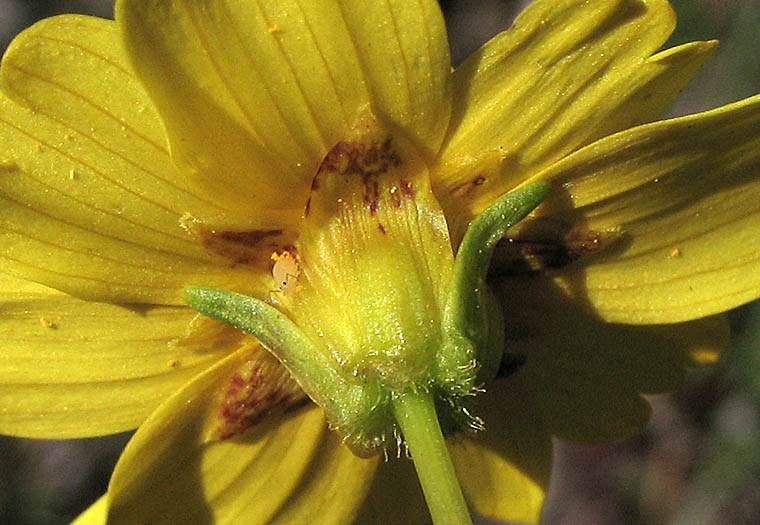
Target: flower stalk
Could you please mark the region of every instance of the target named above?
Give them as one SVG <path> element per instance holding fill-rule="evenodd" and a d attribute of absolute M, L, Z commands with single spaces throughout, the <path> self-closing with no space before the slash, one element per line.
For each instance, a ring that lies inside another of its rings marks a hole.
<path fill-rule="evenodd" d="M 422 391 L 402 394 L 394 398 L 392 402 L 393 410 L 396 420 L 403 432 L 405 443 L 411 454 L 420 483 L 430 512 L 435 525 L 467 525 L 472 523 L 439 423 L 432 394 Z"/>

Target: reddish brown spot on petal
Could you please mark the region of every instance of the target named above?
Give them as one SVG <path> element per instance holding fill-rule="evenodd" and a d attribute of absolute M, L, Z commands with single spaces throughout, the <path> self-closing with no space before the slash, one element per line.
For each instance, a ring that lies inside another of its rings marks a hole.
<path fill-rule="evenodd" d="M 322 188 L 324 182 L 323 177 L 333 176 L 354 177 L 360 178 L 363 184 L 363 201 L 372 216 L 376 214 L 381 202 L 381 185 L 378 178 L 392 169 L 401 165 L 401 159 L 392 146 L 392 140 L 388 138 L 381 141 L 360 142 L 356 141 L 340 141 L 325 156 L 312 182 L 312 196 Z M 311 197 L 305 209 L 305 216 L 310 215 L 312 202 Z M 394 201 L 400 205 L 400 201 Z"/>
<path fill-rule="evenodd" d="M 312 198 L 313 197 L 309 196 L 304 211 L 304 216 L 307 217 L 310 215 L 311 205 Z"/>
<path fill-rule="evenodd" d="M 364 179 L 364 204 L 368 207 L 370 214 L 374 216 L 377 212 L 379 204 L 380 198 L 379 184 L 377 180 L 371 179 Z"/>
<path fill-rule="evenodd" d="M 611 246 L 624 235 L 618 230 L 602 231 L 576 226 L 572 227 L 564 222 L 544 218 L 528 219 L 521 226 L 521 230 L 513 237 L 505 239 L 498 244 L 493 259 L 492 270 L 500 274 L 512 275 L 538 272 L 549 269 L 561 268 L 583 258 L 599 252 Z"/>
<path fill-rule="evenodd" d="M 311 187 L 311 191 L 316 191 L 319 187 L 319 180 L 318 176 L 319 174 L 319 170 L 318 172 L 314 177 L 312 181 Z M 320 166 L 320 170 L 321 172 L 321 168 Z"/>
<path fill-rule="evenodd" d="M 407 179 L 402 178 L 399 182 L 399 186 L 403 194 L 410 199 L 414 199 L 416 195 L 416 192 L 411 182 Z"/>
<path fill-rule="evenodd" d="M 472 179 L 463 182 L 453 187 L 451 191 L 453 195 L 454 194 L 460 197 L 472 194 L 476 189 L 484 184 L 488 180 L 484 174 L 480 174 Z"/>
<path fill-rule="evenodd" d="M 389 138 L 382 142 L 372 142 L 368 143 L 345 141 L 339 142 L 327 153 L 320 166 L 311 187 L 316 190 L 319 186 L 318 176 L 327 173 L 334 173 L 356 175 L 367 177 L 388 171 L 392 167 L 398 167 L 402 162 L 392 147 L 392 142 Z"/>
<path fill-rule="evenodd" d="M 223 231 L 213 232 L 213 236 L 217 239 L 248 246 L 253 246 L 258 244 L 266 238 L 271 237 L 279 236 L 284 232 L 280 229 L 273 229 L 269 230 L 237 231 Z"/>
<path fill-rule="evenodd" d="M 394 187 L 390 188 L 389 192 L 391 197 L 392 204 L 394 208 L 400 208 L 402 204 L 402 196 L 400 192 L 399 188 L 394 186 Z"/>
<path fill-rule="evenodd" d="M 587 229 L 573 229 L 566 235 L 564 240 L 567 252 L 567 257 L 570 262 L 574 261 L 582 257 L 593 254 L 605 248 L 621 237 L 620 231 L 599 231 Z"/>
<path fill-rule="evenodd" d="M 185 226 L 210 254 L 226 259 L 234 264 L 251 265 L 257 265 L 267 261 L 270 253 L 281 248 L 288 237 L 286 232 L 281 229 L 263 229 L 240 231 L 218 229 L 200 222 L 191 222 Z"/>
<path fill-rule="evenodd" d="M 383 224 L 379 223 L 378 222 L 378 227 L 381 232 L 381 233 L 386 234 L 387 232 L 387 231 Z"/>
<path fill-rule="evenodd" d="M 218 439 L 224 440 L 237 436 L 249 428 L 257 424 L 277 410 L 283 411 L 304 404 L 308 399 L 284 370 L 261 364 L 253 361 L 248 361 L 230 378 L 220 406 L 218 414 L 220 422 L 217 432 Z"/>

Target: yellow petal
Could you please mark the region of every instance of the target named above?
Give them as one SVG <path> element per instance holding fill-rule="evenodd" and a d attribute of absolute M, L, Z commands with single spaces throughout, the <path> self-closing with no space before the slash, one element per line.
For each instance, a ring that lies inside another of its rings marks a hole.
<path fill-rule="evenodd" d="M 431 522 L 430 516 L 413 463 L 409 457 L 391 457 L 379 466 L 375 478 L 365 500 L 360 514 L 355 523 L 365 525 L 383 525 L 401 523 L 416 524 L 426 524 Z"/>
<path fill-rule="evenodd" d="M 554 190 L 546 204 L 545 215 L 579 234 L 616 229 L 621 238 L 606 249 L 556 271 L 557 285 L 604 320 L 629 323 L 671 323 L 693 319 L 728 310 L 760 296 L 760 273 L 757 269 L 760 252 L 760 119 L 760 95 L 710 112 L 635 128 L 598 141 L 546 170 L 539 178 L 554 180 Z"/>
<path fill-rule="evenodd" d="M 565 439 L 588 442 L 607 442 L 622 439 L 643 431 L 649 416 L 649 407 L 639 394 L 663 393 L 676 389 L 683 381 L 688 367 L 715 359 L 728 342 L 728 325 L 723 315 L 674 325 L 637 326 L 608 323 L 589 315 L 573 301 L 563 296 L 549 279 L 523 276 L 502 279 L 498 285 L 499 294 L 505 307 L 506 353 L 525 357 L 525 364 L 516 372 L 532 390 L 538 410 L 551 433 Z"/>
<path fill-rule="evenodd" d="M 327 429 L 323 412 L 312 405 L 274 416 L 233 439 L 212 442 L 208 438 L 219 417 L 226 385 L 240 365 L 251 359 L 273 359 L 260 347 L 240 351 L 198 377 L 169 399 L 142 425 L 125 450 L 114 472 L 109 489 L 111 500 L 109 522 L 120 523 L 192 522 L 247 523 L 298 522 L 305 519 L 310 509 L 321 509 L 309 521 L 332 523 L 350 522 L 370 485 L 377 461 L 360 459 L 348 452 L 335 434 Z"/>
<path fill-rule="evenodd" d="M 629 1 L 539 0 L 531 5 L 516 21 L 512 28 L 494 38 L 456 70 L 452 124 L 435 175 L 435 187 L 446 208 L 466 220 L 492 202 L 498 196 L 558 159 L 605 135 L 656 119 L 672 103 L 684 85 L 711 54 L 717 42 L 696 42 L 651 55 L 661 46 L 674 27 L 674 15 L 665 0 Z M 475 201 L 463 210 L 461 200 Z"/>
<path fill-rule="evenodd" d="M 168 131 L 175 159 L 188 170 L 195 182 L 221 203 L 236 209 L 253 210 L 263 206 L 301 210 L 308 197 L 309 184 L 323 155 L 363 118 L 370 105 L 378 116 L 434 151 L 440 143 L 448 121 L 450 92 L 446 89 L 449 73 L 448 50 L 442 17 L 434 0 L 367 2 L 355 0 L 333 0 L 316 3 L 297 0 L 248 2 L 165 0 L 137 1 L 117 1 L 116 15 L 135 69 L 160 110 Z"/>
<path fill-rule="evenodd" d="M 85 17 L 67 16 L 45 20 L 20 35 L 12 44 L 2 63 L 3 92 L 20 104 L 0 94 L 0 256 L 5 271 L 49 285 L 82 297 L 117 302 L 181 303 L 181 290 L 190 283 L 228 285 L 241 270 L 217 268 L 200 243 L 180 227 L 180 218 L 188 212 L 201 217 L 217 215 L 222 211 L 188 190 L 185 182 L 172 166 L 159 121 L 147 97 L 126 68 L 114 22 Z"/>
<path fill-rule="evenodd" d="M 347 446 L 343 445 L 337 433 L 329 432 L 318 445 L 318 453 L 312 458 L 308 473 L 304 475 L 299 483 L 292 491 L 292 495 L 283 503 L 275 516 L 271 519 L 271 523 L 291 524 L 296 523 L 318 523 L 323 524 L 355 522 L 359 507 L 363 502 L 370 488 L 375 469 L 383 466 L 379 458 L 362 459 L 355 456 Z"/>
<path fill-rule="evenodd" d="M 107 518 L 109 501 L 108 500 L 108 495 L 102 496 L 94 503 L 74 520 L 71 525 L 105 525 Z"/>
<path fill-rule="evenodd" d="M 388 0 L 380 2 L 370 2 L 363 0 L 339 0 L 340 6 L 367 81 L 374 109 L 380 119 L 393 130 L 401 128 L 424 154 L 433 155 L 438 151 L 448 126 L 451 109 L 450 64 L 449 48 L 444 20 L 437 2 L 430 0 Z"/>
<path fill-rule="evenodd" d="M 449 447 L 459 480 L 471 511 L 494 520 L 524 523 L 538 523 L 551 469 L 552 449 L 551 436 L 536 409 L 530 395 L 530 389 L 521 383 L 524 378 L 515 376 L 501 380 L 489 385 L 487 392 L 479 396 L 474 413 L 484 420 L 486 429 L 471 437 L 454 437 L 449 440 Z"/>
<path fill-rule="evenodd" d="M 195 313 L 186 308 L 168 307 L 133 309 L 114 305 L 81 301 L 51 289 L 0 274 L 0 431 L 6 434 L 42 438 L 68 438 L 101 435 L 135 428 L 172 392 L 237 345 L 234 340 L 220 339 L 216 346 L 204 342 L 173 344 L 186 334 Z"/>

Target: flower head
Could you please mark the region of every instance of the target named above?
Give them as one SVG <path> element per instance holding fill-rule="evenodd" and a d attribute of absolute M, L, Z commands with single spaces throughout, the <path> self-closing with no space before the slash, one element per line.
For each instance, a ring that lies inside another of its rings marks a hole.
<path fill-rule="evenodd" d="M 356 457 L 386 450 L 407 427 L 397 400 L 419 391 L 434 393 L 453 462 L 470 509 L 498 519 L 537 520 L 549 471 L 551 436 L 594 441 L 620 439 L 643 427 L 649 410 L 639 394 L 672 390 L 687 365 L 713 361 L 725 342 L 725 322 L 716 314 L 760 296 L 756 227 L 760 221 L 760 97 L 701 114 L 655 123 L 716 45 L 699 41 L 657 52 L 674 27 L 674 15 L 666 0 L 537 1 L 504 31 L 452 72 L 443 18 L 435 1 L 279 0 L 118 1 L 115 22 L 73 15 L 49 19 L 20 34 L 3 59 L 0 104 L 0 254 L 3 262 L 0 381 L 0 431 L 34 437 L 91 436 L 140 427 L 118 464 L 107 494 L 85 517 L 130 522 L 197 518 L 294 522 L 318 515 L 331 522 L 426 515 L 410 462 Z M 185 301 L 255 335 L 196 314 Z M 486 431 L 462 432 L 484 421 Z M 495 248 L 488 286 L 484 277 Z"/>

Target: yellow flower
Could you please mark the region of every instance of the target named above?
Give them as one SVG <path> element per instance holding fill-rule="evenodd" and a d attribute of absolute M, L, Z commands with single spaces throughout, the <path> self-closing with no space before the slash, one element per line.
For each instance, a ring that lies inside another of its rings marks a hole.
<path fill-rule="evenodd" d="M 470 510 L 498 519 L 536 521 L 548 479 L 552 436 L 591 441 L 617 440 L 643 428 L 649 411 L 639 394 L 675 388 L 686 366 L 713 361 L 727 338 L 721 312 L 760 296 L 760 104 L 760 96 L 702 114 L 654 123 L 717 45 L 699 41 L 657 52 L 674 27 L 673 11 L 665 0 L 537 0 L 516 22 L 452 72 L 442 16 L 434 0 L 327 0 L 316 2 L 293 0 L 124 0 L 117 3 L 116 22 L 72 15 L 45 20 L 18 36 L 3 59 L 0 120 L 0 432 L 30 437 L 57 438 L 100 435 L 140 427 L 118 463 L 107 494 L 80 519 L 134 523 L 171 521 L 270 522 L 422 521 L 426 511 L 410 461 L 356 458 L 282 366 L 249 335 L 197 315 L 184 304 L 188 286 L 215 286 L 257 297 L 279 308 L 313 339 L 324 335 L 325 354 L 362 376 L 366 359 L 351 353 L 366 329 L 386 330 L 366 301 L 383 301 L 384 311 L 419 314 L 393 334 L 416 335 L 415 326 L 440 328 L 442 303 L 457 248 L 471 220 L 511 190 L 527 182 L 546 181 L 552 186 L 546 202 L 515 228 L 496 254 L 492 283 L 505 311 L 506 347 L 498 379 L 487 384 L 474 409 L 488 430 L 452 439 L 448 446 Z M 402 352 L 415 375 L 427 365 Z M 392 385 L 397 376 L 379 374 L 371 380 Z"/>

